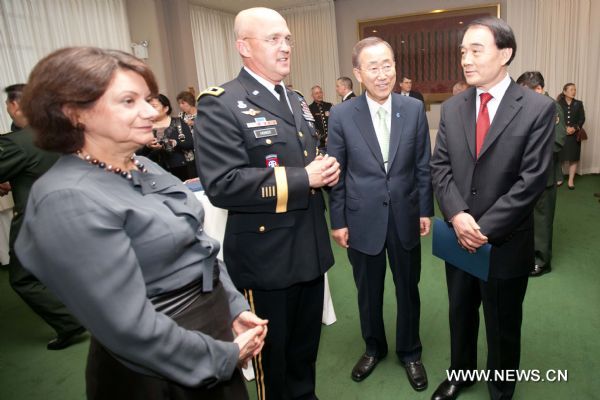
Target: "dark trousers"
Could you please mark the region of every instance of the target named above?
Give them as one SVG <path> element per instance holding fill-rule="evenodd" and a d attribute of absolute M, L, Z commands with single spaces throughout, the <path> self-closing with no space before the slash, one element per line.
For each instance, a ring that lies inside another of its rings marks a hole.
<path fill-rule="evenodd" d="M 451 343 L 451 361 L 450 370 L 477 370 L 477 342 L 479 326 L 479 306 L 483 304 L 486 329 L 488 355 L 486 368 L 490 371 L 515 370 L 519 368 L 522 313 L 522 305 L 528 282 L 528 276 L 509 279 L 490 278 L 485 282 L 449 264 L 446 264 L 446 276 L 448 288 Z M 489 381 L 488 388 L 492 399 L 511 399 L 515 389 L 516 382 L 495 382 Z"/>
<path fill-rule="evenodd" d="M 220 400 L 248 400 L 248 394 L 240 372 L 237 368 L 229 381 L 219 383 L 211 387 L 187 387 L 170 380 L 155 376 L 146 375 L 129 369 L 119 361 L 96 340 L 92 336 L 88 357 L 86 372 L 86 391 L 88 400 L 197 400 L 201 399 Z M 229 320 L 230 316 L 227 296 L 221 284 L 214 286 L 213 292 L 204 293 L 184 311 L 173 318 L 178 325 L 187 329 L 200 331 L 217 339 L 230 342 L 234 340 Z"/>
<path fill-rule="evenodd" d="M 379 254 L 373 256 L 348 248 L 348 257 L 352 265 L 354 277 L 358 292 L 358 302 L 362 335 L 365 342 L 367 354 L 380 357 L 384 357 L 387 353 L 388 349 L 383 320 L 383 298 L 386 269 L 386 253 L 389 258 L 389 262 L 395 286 L 396 302 L 396 352 L 399 358 L 404 362 L 414 361 L 420 359 L 422 348 L 419 335 L 420 309 L 420 299 L 418 287 L 421 269 L 421 249 L 419 245 L 409 250 L 403 248 L 393 223 L 389 223 L 385 246 Z M 390 215 L 390 221 L 394 220 Z"/>
<path fill-rule="evenodd" d="M 322 276 L 310 282 L 300 283 L 284 289 L 268 291 L 262 290 L 243 290 L 253 312 L 258 316 L 269 321 L 268 332 L 262 352 L 253 360 L 258 396 L 260 400 L 315 399 L 316 362 L 320 337 L 324 290 L 324 280 Z"/>
<path fill-rule="evenodd" d="M 10 285 L 31 309 L 56 331 L 57 335 L 63 335 L 81 327 L 79 321 L 68 312 L 67 307 L 55 297 L 45 285 L 40 282 L 37 278 L 23 267 L 11 247 L 10 249 L 9 278 Z"/>
<path fill-rule="evenodd" d="M 555 184 L 550 187 L 547 187 L 542 193 L 535 206 L 534 211 L 534 229 L 535 251 L 535 264 L 543 267 L 550 266 L 552 254 L 553 224 L 554 219 L 557 193 L 557 188 Z"/>

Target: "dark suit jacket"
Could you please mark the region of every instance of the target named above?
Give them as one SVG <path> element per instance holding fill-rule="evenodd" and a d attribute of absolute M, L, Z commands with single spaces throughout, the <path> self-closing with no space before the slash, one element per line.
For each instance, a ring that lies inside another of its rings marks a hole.
<path fill-rule="evenodd" d="M 165 128 L 164 134 L 165 138 L 171 139 L 176 141 L 176 146 L 164 146 L 158 149 L 151 149 L 146 146 L 142 146 L 136 153 L 136 154 L 148 157 L 153 161 L 157 163 L 162 167 L 168 170 L 187 165 L 188 162 L 185 155 L 188 151 L 194 151 L 194 144 L 191 129 L 180 117 L 171 117 L 171 121 L 169 126 Z"/>
<path fill-rule="evenodd" d="M 424 99 L 421 93 L 417 91 L 412 90 L 409 92 L 409 96 L 417 99 L 424 102 Z"/>
<path fill-rule="evenodd" d="M 424 102 L 424 99 L 421 93 L 417 91 L 411 90 L 412 91 L 408 92 L 408 96 L 419 100 L 423 102 Z M 397 93 L 401 95 L 402 95 L 402 92 L 399 88 L 397 92 Z"/>
<path fill-rule="evenodd" d="M 355 93 L 354 92 L 350 92 L 347 96 L 348 97 L 343 98 L 342 101 L 343 102 L 351 99 L 352 98 L 356 97 Z"/>
<path fill-rule="evenodd" d="M 197 168 L 207 195 L 214 205 L 229 210 L 224 240 L 224 258 L 232 279 L 238 288 L 269 290 L 285 288 L 297 283 L 313 280 L 323 275 L 334 262 L 324 212 L 324 201 L 321 190 L 311 189 L 305 167 L 316 157 L 317 141 L 313 118 L 304 99 L 293 91 L 286 91 L 294 115 L 266 89 L 243 69 L 238 77 L 218 88 L 203 92 L 198 101 L 198 113 L 194 128 Z"/>
<path fill-rule="evenodd" d="M 571 113 L 568 113 L 568 106 L 563 96 L 558 102 L 563 109 L 565 116 L 565 122 L 568 127 L 574 127 L 577 129 L 581 128 L 585 122 L 585 113 L 582 101 L 574 99 L 571 104 Z"/>
<path fill-rule="evenodd" d="M 501 102 L 487 134 L 478 160 L 475 155 L 476 105 L 476 89 L 472 87 L 444 102 L 442 106 L 440 125 L 431 164 L 434 190 L 444 217 L 448 220 L 462 210 L 473 216 L 492 245 L 490 277 L 507 278 L 527 275 L 534 263 L 533 226 L 533 208 L 538 197 L 545 188 L 547 171 L 551 161 L 556 109 L 551 99 L 511 82 Z"/>
<path fill-rule="evenodd" d="M 395 224 L 403 246 L 408 250 L 419 244 L 419 217 L 433 216 L 433 203 L 429 164 L 430 154 L 429 130 L 422 102 L 396 94 L 392 94 L 392 119 L 390 133 L 390 149 L 387 173 L 384 167 L 383 160 L 365 94 L 352 101 L 336 105 L 331 111 L 328 153 L 338 159 L 342 171 L 339 183 L 332 188 L 330 195 L 330 207 L 331 225 L 333 229 L 349 227 L 349 246 L 366 254 L 375 255 L 381 251 L 386 239 L 388 224 Z M 388 221 L 390 206 L 396 221 Z"/>
<path fill-rule="evenodd" d="M 10 239 L 11 247 L 14 242 L 18 233 L 23 220 L 23 215 L 31 188 L 34 182 L 41 176 L 55 163 L 59 156 L 58 154 L 50 153 L 40 149 L 33 144 L 34 140 L 34 133 L 29 127 L 24 129 L 0 136 L 0 182 L 9 181 L 11 185 L 14 203 L 13 218 L 11 225 Z"/>

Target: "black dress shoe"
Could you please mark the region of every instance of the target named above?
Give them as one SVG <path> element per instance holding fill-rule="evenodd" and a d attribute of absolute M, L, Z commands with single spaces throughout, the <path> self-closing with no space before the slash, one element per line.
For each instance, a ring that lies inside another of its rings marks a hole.
<path fill-rule="evenodd" d="M 375 356 L 371 356 L 365 353 L 360 358 L 352 370 L 351 376 L 354 381 L 359 382 L 363 380 L 371 374 L 377 364 L 381 359 Z"/>
<path fill-rule="evenodd" d="M 409 382 L 415 391 L 422 391 L 426 389 L 428 384 L 427 374 L 426 373 L 425 368 L 422 362 L 420 360 L 416 361 L 402 363 L 406 371 Z"/>
<path fill-rule="evenodd" d="M 574 184 L 573 186 L 569 185 L 568 186 L 569 191 L 570 190 L 574 190 L 575 188 Z"/>
<path fill-rule="evenodd" d="M 455 400 L 458 396 L 461 390 L 474 384 L 474 382 L 466 382 L 453 384 L 446 379 L 441 383 L 433 394 L 430 400 Z"/>
<path fill-rule="evenodd" d="M 60 350 L 70 346 L 73 342 L 73 339 L 82 334 L 86 331 L 86 327 L 80 327 L 64 334 L 59 335 L 55 338 L 48 342 L 47 347 L 48 350 Z"/>
<path fill-rule="evenodd" d="M 536 264 L 532 270 L 531 270 L 529 275 L 532 277 L 538 277 L 544 274 L 551 272 L 551 265 L 549 264 L 543 267 Z"/>

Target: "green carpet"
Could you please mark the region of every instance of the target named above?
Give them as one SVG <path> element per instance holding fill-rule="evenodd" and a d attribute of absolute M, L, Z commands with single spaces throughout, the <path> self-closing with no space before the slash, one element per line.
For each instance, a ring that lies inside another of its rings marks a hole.
<path fill-rule="evenodd" d="M 546 370 L 567 370 L 567 382 L 522 382 L 517 385 L 515 399 L 600 399 L 600 383 L 594 373 L 600 369 L 600 307 L 600 203 L 591 194 L 600 191 L 600 176 L 585 176 L 576 178 L 576 190 L 570 191 L 564 186 L 559 189 L 555 227 L 553 273 L 530 280 L 524 306 L 524 313 L 521 368 L 525 370 L 540 370 L 543 378 Z M 431 256 L 431 236 L 422 241 L 423 256 L 420 288 L 422 304 L 421 317 L 421 337 L 424 349 L 423 357 L 429 376 L 430 386 L 425 392 L 417 393 L 410 388 L 404 372 L 392 352 L 363 383 L 355 383 L 350 378 L 350 370 L 364 349 L 360 334 L 357 310 L 356 291 L 345 252 L 335 246 L 336 266 L 329 272 L 329 280 L 338 322 L 323 329 L 317 368 L 317 393 L 321 399 L 429 399 L 436 386 L 445 376 L 445 370 L 449 364 L 449 333 L 447 311 L 447 297 L 443 264 L 440 260 Z M 0 270 L 0 400 L 44 399 L 49 400 L 71 400 L 84 398 L 84 369 L 88 343 L 87 336 L 78 344 L 58 352 L 46 351 L 45 344 L 52 336 L 53 331 L 28 309 L 9 287 L 7 272 Z M 395 305 L 391 278 L 388 273 L 385 301 L 386 325 L 390 349 L 394 347 Z M 460 399 L 488 399 L 487 390 L 483 382 L 461 393 Z M 479 369 L 485 366 L 485 335 L 482 322 L 480 333 Z M 256 399 L 254 383 L 248 383 L 251 398 Z"/>

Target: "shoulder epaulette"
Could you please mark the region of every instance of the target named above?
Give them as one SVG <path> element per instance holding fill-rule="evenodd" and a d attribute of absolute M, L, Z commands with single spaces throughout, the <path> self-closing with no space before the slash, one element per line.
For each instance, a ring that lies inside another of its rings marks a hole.
<path fill-rule="evenodd" d="M 198 101 L 202 96 L 206 95 L 210 95 L 218 97 L 218 96 L 222 95 L 225 91 L 226 90 L 221 87 L 215 86 L 213 86 L 206 89 L 199 94 L 196 100 Z"/>
<path fill-rule="evenodd" d="M 295 92 L 302 97 L 304 97 L 304 95 L 299 90 L 293 89 L 294 93 Z"/>

